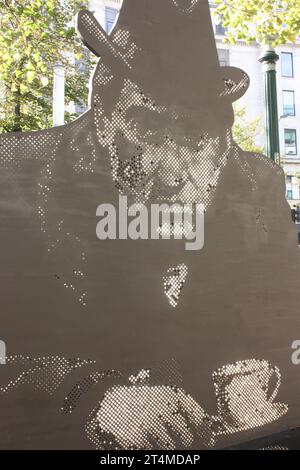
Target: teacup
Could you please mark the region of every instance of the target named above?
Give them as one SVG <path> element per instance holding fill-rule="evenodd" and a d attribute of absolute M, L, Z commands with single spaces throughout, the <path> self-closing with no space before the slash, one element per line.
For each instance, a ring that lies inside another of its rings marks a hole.
<path fill-rule="evenodd" d="M 212 374 L 217 398 L 218 410 L 218 417 L 222 419 L 228 428 L 235 430 L 249 429 L 255 427 L 261 426 L 267 423 L 274 421 L 287 412 L 287 405 L 279 403 L 273 403 L 281 383 L 281 375 L 278 368 L 271 365 L 268 361 L 264 360 L 250 359 L 223 366 Z"/>

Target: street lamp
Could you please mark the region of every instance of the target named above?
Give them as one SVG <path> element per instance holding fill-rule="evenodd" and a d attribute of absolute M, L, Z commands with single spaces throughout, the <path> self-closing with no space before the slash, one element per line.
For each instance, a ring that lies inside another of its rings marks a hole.
<path fill-rule="evenodd" d="M 279 59 L 278 55 L 270 45 L 259 58 L 259 61 L 263 64 L 264 68 L 265 96 L 266 120 L 266 153 L 272 160 L 277 161 L 280 154 L 279 135 L 279 124 L 278 113 L 277 96 L 276 73 L 276 64 Z"/>

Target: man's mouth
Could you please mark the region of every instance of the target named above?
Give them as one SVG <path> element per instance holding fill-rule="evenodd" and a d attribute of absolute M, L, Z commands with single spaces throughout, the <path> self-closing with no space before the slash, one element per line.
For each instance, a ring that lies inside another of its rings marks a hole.
<path fill-rule="evenodd" d="M 167 200 L 172 200 L 173 202 L 173 198 L 179 194 L 183 188 L 185 184 L 185 182 L 179 182 L 178 184 L 170 186 L 160 181 L 158 181 L 156 185 L 160 198 Z"/>

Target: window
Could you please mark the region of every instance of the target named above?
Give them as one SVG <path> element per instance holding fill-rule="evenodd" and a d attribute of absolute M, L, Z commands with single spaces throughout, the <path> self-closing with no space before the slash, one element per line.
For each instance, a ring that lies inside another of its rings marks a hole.
<path fill-rule="evenodd" d="M 297 155 L 297 141 L 296 130 L 294 129 L 285 129 L 284 131 L 285 145 L 285 154 L 288 155 Z"/>
<path fill-rule="evenodd" d="M 291 183 L 292 181 L 292 176 L 291 175 L 287 175 L 286 177 L 286 181 L 287 183 Z"/>
<path fill-rule="evenodd" d="M 109 7 L 105 7 L 105 29 L 107 33 L 110 33 L 115 22 L 118 12 L 118 10 Z"/>
<path fill-rule="evenodd" d="M 218 52 L 219 62 L 221 66 L 229 66 L 229 50 L 227 49 L 218 49 L 217 52 Z"/>
<path fill-rule="evenodd" d="M 283 115 L 295 116 L 295 95 L 294 91 L 284 90 L 283 93 Z"/>
<path fill-rule="evenodd" d="M 223 25 L 223 17 L 219 14 L 212 17 L 214 25 L 215 25 L 215 34 L 217 35 L 224 36 L 226 32 L 227 28 L 226 29 Z"/>
<path fill-rule="evenodd" d="M 292 77 L 294 76 L 293 63 L 293 53 L 283 52 L 281 54 L 281 62 L 282 76 L 285 77 Z"/>
<path fill-rule="evenodd" d="M 287 190 L 286 194 L 286 198 L 289 200 L 293 199 L 293 197 L 292 190 Z"/>
<path fill-rule="evenodd" d="M 225 29 L 223 26 L 221 21 L 220 23 L 216 25 L 216 31 L 215 29 L 216 35 L 220 35 L 224 36 L 226 31 L 226 27 Z"/>

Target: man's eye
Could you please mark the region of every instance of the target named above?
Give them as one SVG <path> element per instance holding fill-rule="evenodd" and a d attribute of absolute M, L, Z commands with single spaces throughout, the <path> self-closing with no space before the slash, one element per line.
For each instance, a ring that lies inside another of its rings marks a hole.
<path fill-rule="evenodd" d="M 149 134 L 149 129 L 144 124 L 142 125 L 138 122 L 133 119 L 132 118 L 129 122 L 129 127 L 132 129 L 134 129 L 135 133 L 143 137 Z"/>
<path fill-rule="evenodd" d="M 144 108 L 140 109 L 130 109 L 127 113 L 130 123 L 135 126 L 141 135 L 153 135 L 161 131 L 166 125 L 165 119 L 162 119 L 162 116 L 158 113 L 149 109 Z"/>
<path fill-rule="evenodd" d="M 141 123 L 131 118 L 130 123 L 130 127 L 133 127 L 138 134 L 143 137 L 158 137 L 162 134 L 162 130 L 160 126 L 157 124 L 146 122 Z"/>

